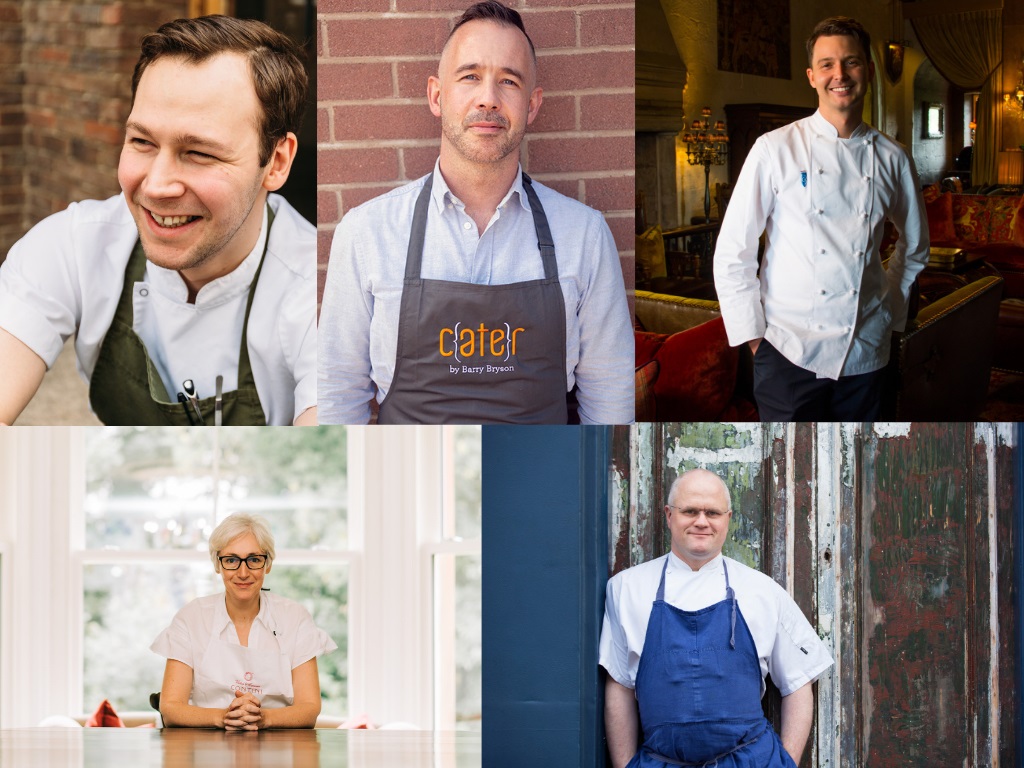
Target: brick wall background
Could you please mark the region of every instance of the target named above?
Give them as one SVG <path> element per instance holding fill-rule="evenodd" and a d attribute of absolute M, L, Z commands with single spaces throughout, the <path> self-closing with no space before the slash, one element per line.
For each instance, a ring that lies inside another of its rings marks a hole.
<path fill-rule="evenodd" d="M 24 157 L 22 151 L 22 139 L 25 120 L 23 105 L 23 76 L 21 62 L 21 55 L 24 33 L 21 23 L 23 1 L 0 0 L 0 261 L 22 231 L 22 224 Z"/>
<path fill-rule="evenodd" d="M 430 172 L 437 157 L 441 122 L 430 113 L 426 97 L 426 80 L 435 71 L 440 52 L 452 24 L 473 0 L 320 0 L 318 8 L 318 252 L 321 296 L 333 230 L 347 209 Z M 510 0 L 507 4 L 519 11 L 538 51 L 538 83 L 545 91 L 540 113 L 526 134 L 521 153 L 523 169 L 540 182 L 603 212 L 617 243 L 628 294 L 632 295 L 634 280 L 634 3 L 620 0 Z"/>
<path fill-rule="evenodd" d="M 123 126 L 130 110 L 130 80 L 142 36 L 166 21 L 186 15 L 188 0 L 121 0 L 113 3 L 90 0 L 0 0 L 0 258 L 5 256 L 10 246 L 37 221 L 79 199 L 104 198 L 119 192 L 116 172 L 123 136 Z"/>

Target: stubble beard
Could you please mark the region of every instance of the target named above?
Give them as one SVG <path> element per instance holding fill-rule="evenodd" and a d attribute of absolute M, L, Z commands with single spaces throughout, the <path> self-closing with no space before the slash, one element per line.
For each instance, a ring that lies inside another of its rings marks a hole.
<path fill-rule="evenodd" d="M 238 218 L 229 231 L 211 241 L 202 240 L 194 245 L 186 257 L 185 261 L 171 264 L 162 259 L 154 258 L 157 254 L 151 253 L 151 249 L 147 247 L 146 240 L 143 236 L 143 226 L 137 223 L 140 241 L 147 259 L 158 266 L 177 271 L 193 270 L 205 264 L 218 255 L 228 246 L 248 219 L 258 198 L 262 180 L 258 176 L 247 195 L 248 204 L 244 206 L 244 214 Z M 143 210 L 142 216 L 150 215 Z M 141 204 L 136 201 L 136 205 L 142 208 Z"/>
<path fill-rule="evenodd" d="M 521 144 L 525 129 L 514 131 L 507 128 L 507 121 L 503 118 L 487 117 L 500 122 L 507 129 L 501 135 L 486 143 L 473 141 L 473 137 L 468 132 L 468 123 L 481 118 L 480 114 L 474 114 L 467 117 L 466 124 L 454 123 L 442 112 L 442 129 L 445 137 L 458 153 L 471 162 L 480 163 L 495 163 L 499 162 L 518 150 Z"/>

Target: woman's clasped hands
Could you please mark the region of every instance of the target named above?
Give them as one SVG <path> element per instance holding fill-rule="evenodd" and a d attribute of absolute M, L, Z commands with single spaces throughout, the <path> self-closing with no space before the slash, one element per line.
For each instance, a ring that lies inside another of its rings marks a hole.
<path fill-rule="evenodd" d="M 235 691 L 235 697 L 225 713 L 223 722 L 225 730 L 258 730 L 264 727 L 263 716 L 260 701 L 254 695 L 240 691 Z"/>

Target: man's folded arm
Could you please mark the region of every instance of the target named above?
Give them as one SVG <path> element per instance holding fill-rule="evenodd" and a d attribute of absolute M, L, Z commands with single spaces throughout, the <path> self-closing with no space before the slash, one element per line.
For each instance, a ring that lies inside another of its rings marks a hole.
<path fill-rule="evenodd" d="M 0 327 L 0 424 L 13 424 L 39 388 L 47 368 L 45 361 L 29 347 L 9 332 Z"/>

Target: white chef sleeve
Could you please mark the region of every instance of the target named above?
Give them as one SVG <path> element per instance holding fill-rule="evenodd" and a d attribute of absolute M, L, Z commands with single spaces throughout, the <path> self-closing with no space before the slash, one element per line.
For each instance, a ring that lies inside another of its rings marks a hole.
<path fill-rule="evenodd" d="M 44 361 L 48 369 L 53 365 L 65 342 L 76 331 L 82 309 L 74 237 L 74 217 L 81 207 L 73 203 L 67 210 L 51 215 L 35 226 L 11 248 L 0 269 L 0 326 L 27 346 Z"/>
<path fill-rule="evenodd" d="M 815 680 L 834 663 L 829 651 L 794 601 L 784 594 L 781 603 L 775 641 L 768 663 L 769 673 L 783 696 L 788 696 L 808 683 Z"/>
<path fill-rule="evenodd" d="M 195 669 L 195 662 L 190 633 L 186 623 L 179 611 L 172 621 L 171 625 L 160 633 L 150 646 L 150 650 L 165 658 L 179 661 Z"/>
<path fill-rule="evenodd" d="M 291 653 L 291 665 L 293 669 L 314 658 L 337 649 L 338 647 L 325 631 L 317 627 L 308 611 L 304 607 L 298 606 L 301 616 L 294 631 L 295 641 Z"/>
<path fill-rule="evenodd" d="M 755 143 L 743 164 L 723 220 L 713 259 L 714 279 L 722 316 L 730 345 L 737 346 L 755 339 L 763 338 L 766 326 L 757 259 L 760 238 L 774 209 L 776 189 L 772 174 L 770 150 L 764 137 L 760 137 Z"/>
<path fill-rule="evenodd" d="M 625 687 L 632 689 L 635 687 L 635 681 L 629 672 L 628 655 L 628 644 L 619 618 L 618 599 L 622 583 L 621 579 L 613 577 L 606 585 L 606 600 L 599 652 L 599 665 L 603 667 L 614 680 Z"/>

